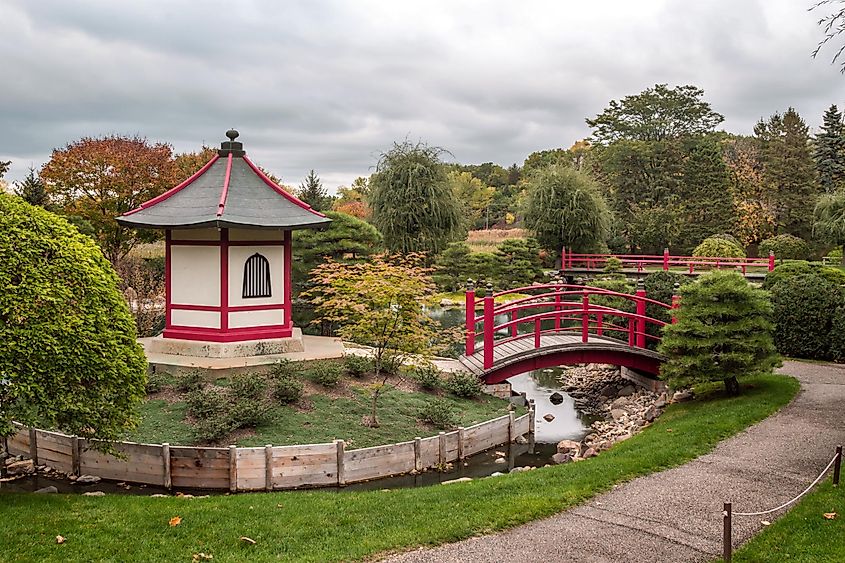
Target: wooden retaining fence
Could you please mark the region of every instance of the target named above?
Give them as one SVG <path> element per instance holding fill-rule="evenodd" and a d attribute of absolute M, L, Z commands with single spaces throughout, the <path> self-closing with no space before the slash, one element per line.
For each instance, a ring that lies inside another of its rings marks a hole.
<path fill-rule="evenodd" d="M 167 488 L 194 488 L 236 491 L 279 490 L 306 487 L 341 486 L 441 466 L 502 444 L 509 444 L 519 437 L 533 432 L 533 404 L 526 415 L 516 417 L 513 413 L 468 427 L 395 444 L 348 450 L 343 440 L 320 444 L 253 447 L 191 447 L 123 442 L 115 443 L 114 448 L 123 455 L 118 457 L 89 448 L 89 440 L 69 435 L 16 425 L 19 430 L 8 439 L 9 454 L 29 456 L 38 465 L 46 465 L 66 473 L 77 475 L 88 474 L 111 480 L 160 486 Z"/>

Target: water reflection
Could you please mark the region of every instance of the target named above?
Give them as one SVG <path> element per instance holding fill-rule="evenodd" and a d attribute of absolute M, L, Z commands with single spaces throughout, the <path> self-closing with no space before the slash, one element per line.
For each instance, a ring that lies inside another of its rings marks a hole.
<path fill-rule="evenodd" d="M 560 367 L 551 369 L 539 370 L 515 376 L 508 380 L 512 385 L 513 391 L 517 393 L 525 393 L 527 398 L 535 401 L 536 412 L 535 427 L 535 442 L 540 443 L 555 443 L 564 439 L 580 440 L 589 433 L 590 425 L 595 419 L 580 413 L 575 407 L 573 399 L 567 394 L 560 390 L 560 384 L 558 378 L 561 372 Z M 556 392 L 560 393 L 564 400 L 558 405 L 552 404 L 549 397 Z M 551 423 L 542 418 L 547 414 L 555 416 Z"/>

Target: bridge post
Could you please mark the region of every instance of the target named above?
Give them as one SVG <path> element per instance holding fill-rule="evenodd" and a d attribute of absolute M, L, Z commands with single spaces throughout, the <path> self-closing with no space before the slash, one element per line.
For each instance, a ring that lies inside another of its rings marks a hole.
<path fill-rule="evenodd" d="M 492 284 L 488 283 L 484 300 L 484 368 L 487 369 L 491 368 L 493 364 L 494 328 L 494 301 Z"/>
<path fill-rule="evenodd" d="M 589 308 L 589 295 L 586 289 L 582 289 L 582 306 L 583 310 L 582 315 L 582 342 L 588 342 L 589 330 L 589 316 L 588 312 Z"/>
<path fill-rule="evenodd" d="M 638 316 L 636 320 L 637 330 L 636 339 L 636 343 L 638 347 L 644 348 L 646 344 L 646 324 L 645 320 L 646 308 L 646 304 L 644 300 L 646 297 L 646 292 L 643 279 L 639 279 L 637 283 L 636 298 L 637 296 L 636 307 L 636 312 Z"/>
<path fill-rule="evenodd" d="M 773 251 L 770 251 L 769 255 L 768 266 L 768 271 L 772 272 L 775 266 L 775 255 Z"/>
<path fill-rule="evenodd" d="M 679 293 L 680 285 L 677 281 L 674 285 L 674 291 L 672 296 L 671 305 L 672 312 L 671 323 L 674 324 L 677 322 L 675 311 L 680 307 L 680 297 Z"/>
<path fill-rule="evenodd" d="M 554 322 L 554 327 L 556 331 L 560 330 L 561 326 L 561 318 L 560 314 L 561 310 L 561 297 L 559 294 L 561 290 L 560 286 L 556 285 L 554 288 L 555 294 L 555 310 L 556 314 Z"/>
<path fill-rule="evenodd" d="M 663 270 L 665 271 L 669 271 L 669 250 L 668 248 L 664 248 L 663 255 Z"/>
<path fill-rule="evenodd" d="M 475 334 L 475 289 L 473 280 L 470 277 L 467 281 L 465 296 L 465 329 L 466 333 L 465 348 L 465 353 L 468 357 L 474 353 L 476 332 Z"/>

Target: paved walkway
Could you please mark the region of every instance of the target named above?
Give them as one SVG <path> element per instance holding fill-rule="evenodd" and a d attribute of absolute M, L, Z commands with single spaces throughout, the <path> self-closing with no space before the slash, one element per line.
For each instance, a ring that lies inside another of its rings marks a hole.
<path fill-rule="evenodd" d="M 664 563 L 710 561 L 721 555 L 722 503 L 731 500 L 735 511 L 751 512 L 770 508 L 788 500 L 803 490 L 830 461 L 836 444 L 845 443 L 845 368 L 786 361 L 782 371 L 799 379 L 803 388 L 794 401 L 775 415 L 720 444 L 714 451 L 680 467 L 633 480 L 580 506 L 549 518 L 527 524 L 499 534 L 474 538 L 432 549 L 413 551 L 389 560 L 397 562 L 520 562 L 559 561 Z M 733 530 L 735 545 L 745 542 L 762 528 L 761 517 L 735 517 Z"/>

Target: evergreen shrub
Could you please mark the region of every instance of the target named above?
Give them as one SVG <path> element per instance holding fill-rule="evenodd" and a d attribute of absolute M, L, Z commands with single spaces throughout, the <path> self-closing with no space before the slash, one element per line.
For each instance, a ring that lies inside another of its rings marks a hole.
<path fill-rule="evenodd" d="M 812 263 L 805 261 L 795 261 L 778 265 L 772 271 L 767 274 L 763 284 L 763 289 L 770 289 L 780 281 L 793 277 L 801 275 L 816 275 L 821 277 L 837 286 L 845 285 L 845 272 L 836 267 L 824 266 L 819 263 Z"/>
<path fill-rule="evenodd" d="M 761 242 L 759 246 L 759 255 L 763 257 L 769 256 L 772 251 L 778 260 L 807 260 L 810 256 L 811 250 L 809 244 L 801 238 L 788 234 L 782 234 L 767 239 Z"/>
<path fill-rule="evenodd" d="M 440 370 L 434 365 L 430 363 L 414 366 L 412 373 L 412 377 L 423 389 L 434 390 L 441 386 L 441 377 Z"/>
<path fill-rule="evenodd" d="M 267 382 L 265 378 L 259 375 L 251 374 L 240 374 L 232 378 L 230 385 L 230 389 L 233 395 L 236 399 L 253 400 L 258 399 L 263 396 L 267 388 Z"/>
<path fill-rule="evenodd" d="M 475 376 L 467 372 L 459 371 L 451 374 L 443 383 L 443 387 L 449 392 L 459 397 L 466 398 L 474 398 L 480 395 L 482 391 L 482 385 L 480 380 Z"/>
<path fill-rule="evenodd" d="M 779 351 L 786 356 L 822 360 L 831 359 L 831 335 L 833 328 L 833 320 L 837 309 L 845 305 L 842 289 L 817 274 L 803 274 L 790 277 L 777 282 L 771 289 L 771 297 L 774 308 L 775 332 L 775 341 Z"/>
<path fill-rule="evenodd" d="M 272 382 L 272 394 L 275 399 L 281 403 L 286 404 L 295 403 L 302 397 L 304 388 L 303 383 L 292 375 L 281 375 L 274 378 Z"/>
<path fill-rule="evenodd" d="M 344 369 L 346 374 L 352 377 L 359 378 L 365 376 L 373 371 L 374 367 L 372 358 L 365 356 L 351 354 L 344 357 Z"/>
<path fill-rule="evenodd" d="M 693 250 L 692 255 L 695 257 L 713 257 L 736 258 L 743 258 L 746 256 L 742 247 L 728 240 L 721 238 L 715 238 L 711 237 L 706 239 Z"/>
<path fill-rule="evenodd" d="M 328 361 L 320 361 L 313 364 L 308 371 L 311 379 L 317 383 L 326 387 L 335 387 L 340 381 L 343 371 L 343 366 L 339 363 Z"/>
<path fill-rule="evenodd" d="M 175 384 L 178 391 L 185 393 L 187 393 L 198 390 L 203 386 L 203 378 L 201 373 L 197 370 L 193 370 L 179 375 L 175 378 Z"/>
<path fill-rule="evenodd" d="M 420 409 L 418 415 L 420 420 L 431 424 L 437 428 L 443 430 L 449 430 L 454 429 L 457 425 L 457 417 L 453 409 L 447 402 L 440 399 L 435 399 L 425 403 Z"/>
<path fill-rule="evenodd" d="M 619 272 L 623 269 L 623 265 L 622 260 L 614 256 L 608 257 L 605 263 L 604 272 L 609 273 L 615 273 Z"/>

